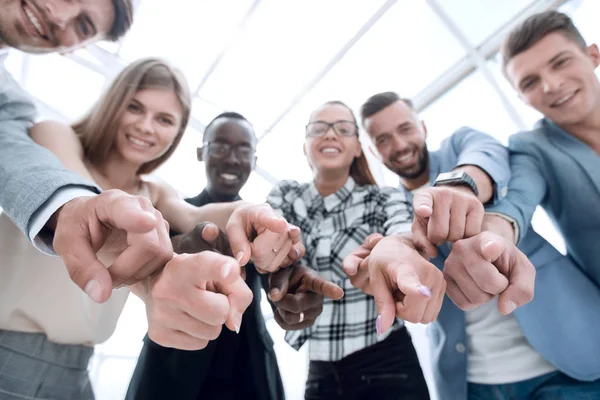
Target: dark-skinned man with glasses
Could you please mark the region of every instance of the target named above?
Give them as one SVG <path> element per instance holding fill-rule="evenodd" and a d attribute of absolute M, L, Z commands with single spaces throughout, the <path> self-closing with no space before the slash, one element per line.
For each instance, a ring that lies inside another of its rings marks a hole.
<path fill-rule="evenodd" d="M 184 351 L 162 347 L 146 338 L 126 398 L 147 400 L 172 398 L 180 400 L 213 399 L 254 399 L 277 400 L 284 399 L 285 395 L 272 340 L 267 330 L 260 305 L 262 287 L 270 290 L 270 298 L 276 320 L 283 329 L 296 330 L 311 326 L 322 311 L 323 295 L 339 299 L 343 293 L 339 287 L 319 277 L 313 270 L 297 265 L 288 267 L 270 275 L 260 275 L 254 266 L 246 265 L 246 282 L 255 296 L 244 315 L 239 333 L 223 329 L 218 339 L 211 341 L 205 349 L 198 351 Z M 208 203 L 240 201 L 239 192 L 248 179 L 256 163 L 255 151 L 257 140 L 252 125 L 241 115 L 231 111 L 219 115 L 208 124 L 205 130 L 202 147 L 197 150 L 198 160 L 205 163 L 207 186 L 198 196 L 186 200 L 191 204 L 199 207 Z M 172 237 L 175 251 L 183 253 L 195 253 L 208 248 L 228 255 L 230 249 L 224 235 L 219 233 L 215 226 L 198 225 L 191 233 Z"/>

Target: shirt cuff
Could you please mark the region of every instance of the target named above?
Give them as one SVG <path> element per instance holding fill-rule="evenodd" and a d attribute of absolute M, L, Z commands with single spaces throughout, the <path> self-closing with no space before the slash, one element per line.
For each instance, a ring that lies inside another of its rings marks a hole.
<path fill-rule="evenodd" d="M 65 187 L 57 190 L 50 198 L 36 213 L 33 217 L 30 225 L 29 238 L 35 247 L 39 250 L 50 255 L 56 255 L 53 246 L 54 233 L 44 228 L 47 222 L 58 209 L 68 202 L 79 197 L 89 197 L 97 195 L 94 191 L 76 187 Z"/>
<path fill-rule="evenodd" d="M 519 236 L 520 232 L 519 229 L 519 225 L 515 219 L 507 215 L 501 213 L 493 212 L 487 212 L 484 214 L 488 215 L 492 215 L 500 217 L 511 223 L 514 231 L 513 244 L 517 245 L 519 241 Z"/>

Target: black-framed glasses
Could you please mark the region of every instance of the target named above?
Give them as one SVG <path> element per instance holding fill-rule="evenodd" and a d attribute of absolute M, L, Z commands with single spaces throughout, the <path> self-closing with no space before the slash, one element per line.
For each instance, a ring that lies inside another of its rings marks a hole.
<path fill-rule="evenodd" d="M 358 134 L 358 127 L 354 121 L 339 120 L 332 123 L 330 123 L 323 121 L 313 121 L 306 125 L 306 136 L 311 137 L 319 137 L 323 136 L 327 133 L 330 128 L 332 128 L 335 134 L 339 136 L 348 137 L 354 136 Z"/>
<path fill-rule="evenodd" d="M 209 155 L 216 158 L 221 159 L 226 158 L 230 156 L 233 150 L 237 159 L 241 161 L 250 162 L 254 159 L 255 149 L 249 145 L 243 144 L 235 146 L 231 146 L 229 143 L 221 142 L 204 142 L 203 144 L 206 148 Z"/>

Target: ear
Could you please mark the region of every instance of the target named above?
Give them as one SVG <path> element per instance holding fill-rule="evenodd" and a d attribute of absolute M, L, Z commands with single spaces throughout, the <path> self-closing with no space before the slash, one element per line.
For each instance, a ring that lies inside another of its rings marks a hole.
<path fill-rule="evenodd" d="M 595 69 L 596 68 L 600 65 L 600 52 L 597 45 L 596 44 L 592 44 L 588 46 L 587 51 L 587 52 L 592 61 Z"/>
<path fill-rule="evenodd" d="M 424 135 L 424 139 L 427 139 L 427 136 L 428 132 L 427 127 L 424 121 L 422 120 L 421 119 L 421 124 Z"/>
<path fill-rule="evenodd" d="M 197 158 L 199 162 L 203 162 L 204 161 L 203 156 L 203 152 L 204 148 L 202 147 L 198 147 L 197 150 Z"/>

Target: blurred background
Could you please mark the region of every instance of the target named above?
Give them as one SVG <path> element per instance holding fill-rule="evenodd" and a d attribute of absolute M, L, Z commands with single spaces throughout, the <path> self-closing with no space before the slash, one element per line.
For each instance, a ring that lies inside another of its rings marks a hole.
<path fill-rule="evenodd" d="M 521 102 L 503 76 L 497 51 L 507 31 L 529 15 L 554 7 L 569 14 L 590 44 L 598 39 L 599 1 L 593 0 L 271 0 L 136 0 L 135 22 L 130 32 L 119 43 L 100 43 L 64 56 L 56 55 L 34 56 L 12 51 L 5 66 L 38 103 L 41 118 L 73 121 L 90 107 L 111 80 L 127 63 L 144 56 L 163 56 L 184 72 L 194 92 L 193 118 L 175 155 L 156 173 L 187 197 L 198 194 L 205 185 L 204 166 L 196 161 L 196 148 L 201 145 L 204 126 L 223 110 L 240 112 L 252 122 L 260 139 L 257 149 L 258 165 L 241 194 L 246 201 L 262 202 L 277 179 L 311 180 L 311 174 L 302 151 L 304 127 L 312 110 L 327 100 L 343 100 L 356 111 L 371 94 L 391 90 L 413 100 L 428 128 L 428 145 L 432 151 L 455 130 L 466 125 L 488 133 L 505 143 L 510 135 L 533 126 L 539 115 Z M 98 347 L 92 363 L 92 378 L 98 400 L 111 400 L 123 398 L 147 329 L 143 304 L 131 295 L 113 338 Z M 283 332 L 273 320 L 270 308 L 265 302 L 264 309 L 275 345 L 289 400 L 301 399 L 308 365 L 306 347 L 297 353 L 283 341 Z M 542 211 L 534 217 L 534 228 L 564 253 L 564 244 Z M 424 326 L 409 326 L 429 382 L 431 378 Z M 398 186 L 398 179 L 366 151 L 376 178 L 383 185 Z M 360 134 L 366 149 L 369 140 Z"/>

